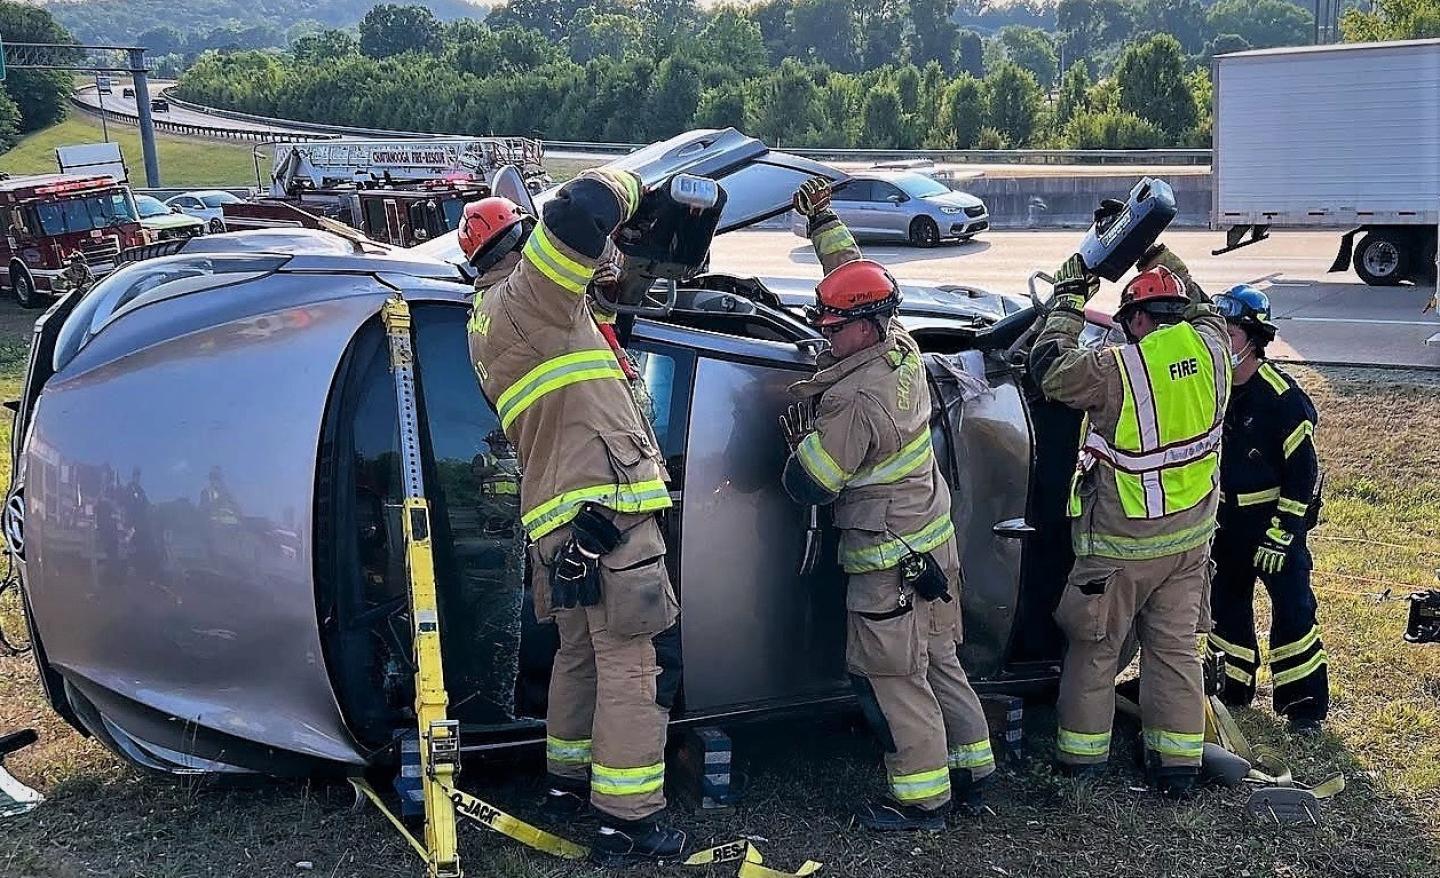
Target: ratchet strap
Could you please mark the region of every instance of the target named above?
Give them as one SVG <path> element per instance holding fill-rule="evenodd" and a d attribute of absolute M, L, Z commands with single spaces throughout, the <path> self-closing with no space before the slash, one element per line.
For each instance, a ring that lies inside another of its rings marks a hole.
<path fill-rule="evenodd" d="M 794 878 L 812 875 L 821 869 L 822 863 L 807 859 L 803 865 L 795 872 L 782 871 L 764 865 L 763 856 L 758 848 L 747 839 L 738 839 L 693 854 L 683 862 L 687 866 L 699 866 L 738 861 L 742 862 L 737 873 L 738 878 Z"/>
<path fill-rule="evenodd" d="M 578 859 L 586 856 L 589 849 L 561 837 L 545 831 L 507 813 L 459 789 L 447 786 L 447 792 L 458 814 L 537 850 L 566 859 Z"/>

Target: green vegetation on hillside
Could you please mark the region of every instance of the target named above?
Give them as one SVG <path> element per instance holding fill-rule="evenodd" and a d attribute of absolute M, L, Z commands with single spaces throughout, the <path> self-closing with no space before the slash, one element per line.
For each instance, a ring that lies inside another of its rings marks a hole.
<path fill-rule="evenodd" d="M 255 170 L 251 144 L 206 141 L 159 135 L 157 139 L 157 151 L 163 185 L 169 187 L 199 187 L 204 186 L 241 187 L 255 185 Z M 71 118 L 25 138 L 14 148 L 0 155 L 0 172 L 12 174 L 52 173 L 56 171 L 55 147 L 102 141 L 102 130 L 98 121 L 88 116 L 77 114 Z M 110 139 L 120 144 L 133 184 L 145 186 L 144 166 L 137 129 L 112 122 L 109 126 Z M 268 172 L 270 160 L 267 154 L 260 159 L 262 170 Z"/>

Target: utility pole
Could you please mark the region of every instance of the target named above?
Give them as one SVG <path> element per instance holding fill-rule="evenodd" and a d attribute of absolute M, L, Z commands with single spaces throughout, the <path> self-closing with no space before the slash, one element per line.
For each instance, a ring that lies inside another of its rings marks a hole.
<path fill-rule="evenodd" d="M 127 50 L 133 79 L 147 184 L 149 188 L 159 188 L 161 184 L 155 140 L 155 135 L 148 86 L 148 73 L 144 63 L 144 48 L 131 48 Z"/>
<path fill-rule="evenodd" d="M 97 71 L 95 75 L 96 86 L 100 112 L 100 119 L 102 127 L 102 137 L 105 142 L 109 142 L 108 133 L 108 125 L 104 105 L 104 91 L 100 87 L 100 75 Z"/>

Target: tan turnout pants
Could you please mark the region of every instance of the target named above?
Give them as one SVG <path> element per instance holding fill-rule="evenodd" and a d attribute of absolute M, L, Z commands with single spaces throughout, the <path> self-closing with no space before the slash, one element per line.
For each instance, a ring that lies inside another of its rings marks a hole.
<path fill-rule="evenodd" d="M 1089 556 L 1077 558 L 1054 616 L 1068 640 L 1057 707 L 1058 718 L 1057 747 L 1060 762 L 1077 765 L 1106 763 L 1109 755 L 1115 707 L 1115 683 L 1121 651 L 1133 625 L 1141 646 L 1140 704 L 1145 745 L 1164 766 L 1199 766 L 1203 749 L 1204 715 L 1203 670 L 1197 647 L 1197 631 L 1204 623 L 1210 564 L 1208 544 L 1176 555 L 1138 561 Z"/>
<path fill-rule="evenodd" d="M 655 517 L 617 514 L 613 521 L 627 536 L 615 551 L 601 559 L 602 601 L 595 607 L 549 608 L 549 561 L 569 537 L 569 527 L 544 536 L 535 549 L 532 586 L 538 619 L 555 618 L 560 640 L 550 679 L 547 721 L 547 770 L 558 777 L 582 781 L 589 778 L 592 804 L 603 813 L 624 820 L 641 820 L 665 808 L 664 757 L 669 711 L 679 684 L 680 668 L 678 609 L 664 563 L 664 543 Z"/>
<path fill-rule="evenodd" d="M 958 591 L 952 584 L 952 602 L 920 600 L 908 587 L 902 587 L 899 571 L 892 570 L 850 575 L 847 590 L 847 668 L 869 722 L 881 739 L 891 796 L 901 804 L 928 809 L 943 807 L 951 798 L 950 769 L 967 770 L 974 781 L 995 771 L 984 711 L 961 666 L 956 648 L 962 639 Z"/>

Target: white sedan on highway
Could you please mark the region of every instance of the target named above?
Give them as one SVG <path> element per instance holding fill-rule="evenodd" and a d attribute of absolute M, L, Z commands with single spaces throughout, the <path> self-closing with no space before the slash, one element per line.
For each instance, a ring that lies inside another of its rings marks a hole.
<path fill-rule="evenodd" d="M 855 173 L 850 180 L 835 187 L 831 208 L 859 240 L 907 242 L 914 246 L 931 247 L 947 240 L 966 241 L 989 228 L 989 216 L 985 204 L 973 195 L 954 190 L 926 175 L 911 171 L 870 170 Z M 808 234 L 808 223 L 796 214 L 791 230 L 802 238 Z"/>
<path fill-rule="evenodd" d="M 225 232 L 223 209 L 226 204 L 243 203 L 242 199 L 229 192 L 221 190 L 202 190 L 183 193 L 172 197 L 164 202 L 169 206 L 177 208 L 184 214 L 206 221 L 208 231 L 214 233 Z"/>

